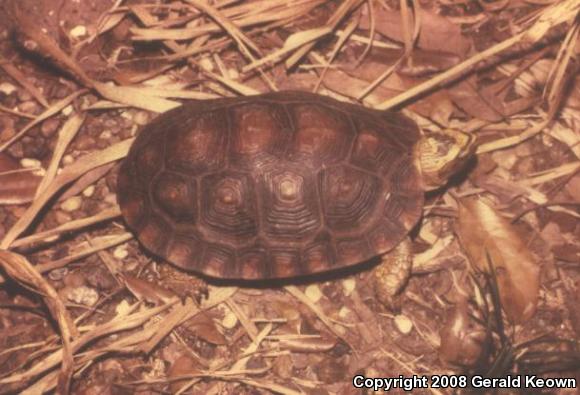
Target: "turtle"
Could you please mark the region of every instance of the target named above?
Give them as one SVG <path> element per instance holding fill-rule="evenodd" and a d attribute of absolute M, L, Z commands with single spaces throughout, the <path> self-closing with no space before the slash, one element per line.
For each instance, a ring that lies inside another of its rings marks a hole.
<path fill-rule="evenodd" d="M 251 96 L 222 98 L 190 102 L 157 117 L 141 130 L 120 167 L 118 178 L 118 200 L 124 220 L 147 250 L 184 270 L 217 279 L 267 281 L 311 276 L 354 266 L 381 255 L 383 261 L 375 270 L 379 297 L 386 301 L 398 293 L 409 274 L 411 262 L 408 235 L 421 218 L 425 192 L 440 187 L 469 158 L 471 142 L 469 135 L 458 131 L 446 130 L 424 136 L 415 122 L 399 112 L 376 110 L 313 93 L 298 91 L 282 91 Z"/>

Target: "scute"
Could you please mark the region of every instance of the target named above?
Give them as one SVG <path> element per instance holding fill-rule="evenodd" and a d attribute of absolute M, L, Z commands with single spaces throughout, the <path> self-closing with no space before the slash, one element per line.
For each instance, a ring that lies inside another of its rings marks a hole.
<path fill-rule="evenodd" d="M 191 102 L 158 117 L 142 130 L 121 167 L 118 182 L 118 200 L 126 222 L 147 249 L 184 269 L 219 278 L 254 280 L 303 276 L 357 264 L 390 250 L 402 240 L 420 218 L 423 202 L 423 188 L 413 161 L 413 147 L 420 135 L 414 122 L 398 113 L 383 113 L 306 92 L 278 92 L 255 96 Z"/>

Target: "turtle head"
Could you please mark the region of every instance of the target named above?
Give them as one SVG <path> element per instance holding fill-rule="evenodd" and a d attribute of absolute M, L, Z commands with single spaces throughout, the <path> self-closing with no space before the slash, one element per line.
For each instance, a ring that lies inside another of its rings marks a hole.
<path fill-rule="evenodd" d="M 427 190 L 437 189 L 445 184 L 451 176 L 462 168 L 474 151 L 473 139 L 471 135 L 452 129 L 446 129 L 435 132 L 431 132 L 422 137 L 416 145 L 415 150 L 415 156 L 417 163 L 422 175 L 424 185 Z"/>

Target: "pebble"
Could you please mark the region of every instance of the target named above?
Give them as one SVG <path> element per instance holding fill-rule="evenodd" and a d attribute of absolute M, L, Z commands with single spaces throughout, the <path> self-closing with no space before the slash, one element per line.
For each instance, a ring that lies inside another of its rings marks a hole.
<path fill-rule="evenodd" d="M 75 38 L 79 38 L 84 36 L 87 34 L 87 30 L 85 26 L 81 25 L 77 25 L 77 26 L 70 30 L 70 35 Z"/>
<path fill-rule="evenodd" d="M 232 329 L 237 325 L 238 319 L 236 315 L 230 310 L 228 308 L 228 312 L 225 315 L 222 321 L 222 326 L 227 329 Z"/>
<path fill-rule="evenodd" d="M 99 136 L 100 139 L 108 140 L 112 138 L 112 134 L 111 131 L 108 130 L 104 130 Z"/>
<path fill-rule="evenodd" d="M 214 64 L 210 58 L 208 57 L 204 57 L 199 61 L 199 65 L 203 70 L 208 71 L 210 72 L 214 70 Z"/>
<path fill-rule="evenodd" d="M 94 185 L 91 185 L 84 189 L 82 193 L 84 197 L 90 197 L 94 195 L 96 189 Z"/>
<path fill-rule="evenodd" d="M 43 136 L 48 138 L 49 137 L 53 136 L 58 129 L 60 124 L 59 120 L 54 118 L 50 118 L 43 122 L 40 130 Z"/>
<path fill-rule="evenodd" d="M 29 114 L 33 114 L 37 112 L 39 107 L 37 103 L 34 101 L 31 100 L 23 102 L 22 103 L 18 105 L 18 108 L 21 112 Z"/>
<path fill-rule="evenodd" d="M 96 142 L 91 136 L 85 135 L 80 135 L 77 139 L 75 145 L 78 150 L 87 150 L 95 147 L 96 143 Z"/>
<path fill-rule="evenodd" d="M 55 214 L 55 219 L 58 224 L 61 225 L 69 222 L 72 220 L 71 216 L 67 213 L 61 210 L 56 210 L 54 216 Z"/>
<path fill-rule="evenodd" d="M 122 260 L 126 258 L 129 254 L 126 245 L 121 245 L 117 247 L 116 247 L 113 253 L 113 256 L 117 259 Z"/>
<path fill-rule="evenodd" d="M 412 331 L 413 327 L 413 323 L 412 322 L 407 316 L 403 315 L 397 315 L 394 317 L 394 321 L 395 325 L 399 331 L 403 334 L 408 334 Z"/>
<path fill-rule="evenodd" d="M 227 72 L 229 78 L 235 80 L 239 79 L 239 72 L 235 69 L 228 69 Z"/>
<path fill-rule="evenodd" d="M 137 111 L 133 117 L 133 121 L 138 125 L 142 126 L 148 123 L 149 119 L 149 115 L 147 112 L 143 111 Z"/>
<path fill-rule="evenodd" d="M 78 196 L 72 196 L 61 203 L 60 208 L 64 211 L 70 213 L 80 209 L 80 208 L 82 204 L 82 198 Z"/>
<path fill-rule="evenodd" d="M 6 82 L 2 82 L 4 83 L 0 83 L 0 92 L 6 94 L 4 95 L 9 95 L 12 93 L 16 91 L 16 87 L 10 83 Z"/>
<path fill-rule="evenodd" d="M 53 281 L 59 281 L 63 279 L 68 272 L 68 270 L 65 266 L 64 268 L 58 268 L 50 271 L 48 274 L 49 279 Z"/>
<path fill-rule="evenodd" d="M 115 306 L 115 310 L 116 316 L 124 316 L 129 314 L 132 312 L 133 306 L 126 300 L 122 300 L 120 303 Z"/>
<path fill-rule="evenodd" d="M 42 167 L 42 165 L 40 161 L 36 159 L 30 158 L 24 158 L 20 160 L 20 165 L 25 168 L 33 169 L 37 169 Z"/>
<path fill-rule="evenodd" d="M 345 306 L 342 306 L 338 313 L 339 318 L 344 319 L 348 318 L 352 313 L 352 310 Z"/>
<path fill-rule="evenodd" d="M 68 116 L 73 112 L 73 108 L 72 105 L 68 105 L 61 111 L 63 115 Z"/>
<path fill-rule="evenodd" d="M 356 287 L 356 282 L 354 278 L 349 278 L 342 281 L 342 285 L 343 287 L 344 293 L 346 296 L 350 296 L 355 289 Z"/>
<path fill-rule="evenodd" d="M 305 291 L 305 295 L 314 303 L 316 303 L 321 299 L 323 295 L 320 289 L 317 284 L 310 284 L 312 285 L 308 285 Z"/>
<path fill-rule="evenodd" d="M 87 306 L 94 306 L 98 301 L 99 297 L 98 293 L 95 289 L 85 286 L 81 286 L 76 288 L 71 289 L 67 294 L 67 299 L 75 303 Z"/>
<path fill-rule="evenodd" d="M 62 160 L 63 165 L 69 165 L 73 163 L 74 163 L 74 157 L 72 155 L 68 154 L 64 156 Z"/>
<path fill-rule="evenodd" d="M 110 193 L 106 195 L 104 199 L 105 203 L 107 203 L 113 205 L 117 204 L 117 199 L 116 194 L 112 193 Z"/>

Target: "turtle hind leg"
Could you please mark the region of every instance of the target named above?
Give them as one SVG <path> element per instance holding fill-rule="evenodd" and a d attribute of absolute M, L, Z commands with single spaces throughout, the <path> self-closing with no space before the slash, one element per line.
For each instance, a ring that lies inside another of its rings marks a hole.
<path fill-rule="evenodd" d="M 400 310 L 400 299 L 399 294 L 406 285 L 411 274 L 412 264 L 412 252 L 410 239 L 407 237 L 402 241 L 392 250 L 382 255 L 380 264 L 374 268 L 373 274 L 375 290 L 378 300 L 390 310 Z"/>

